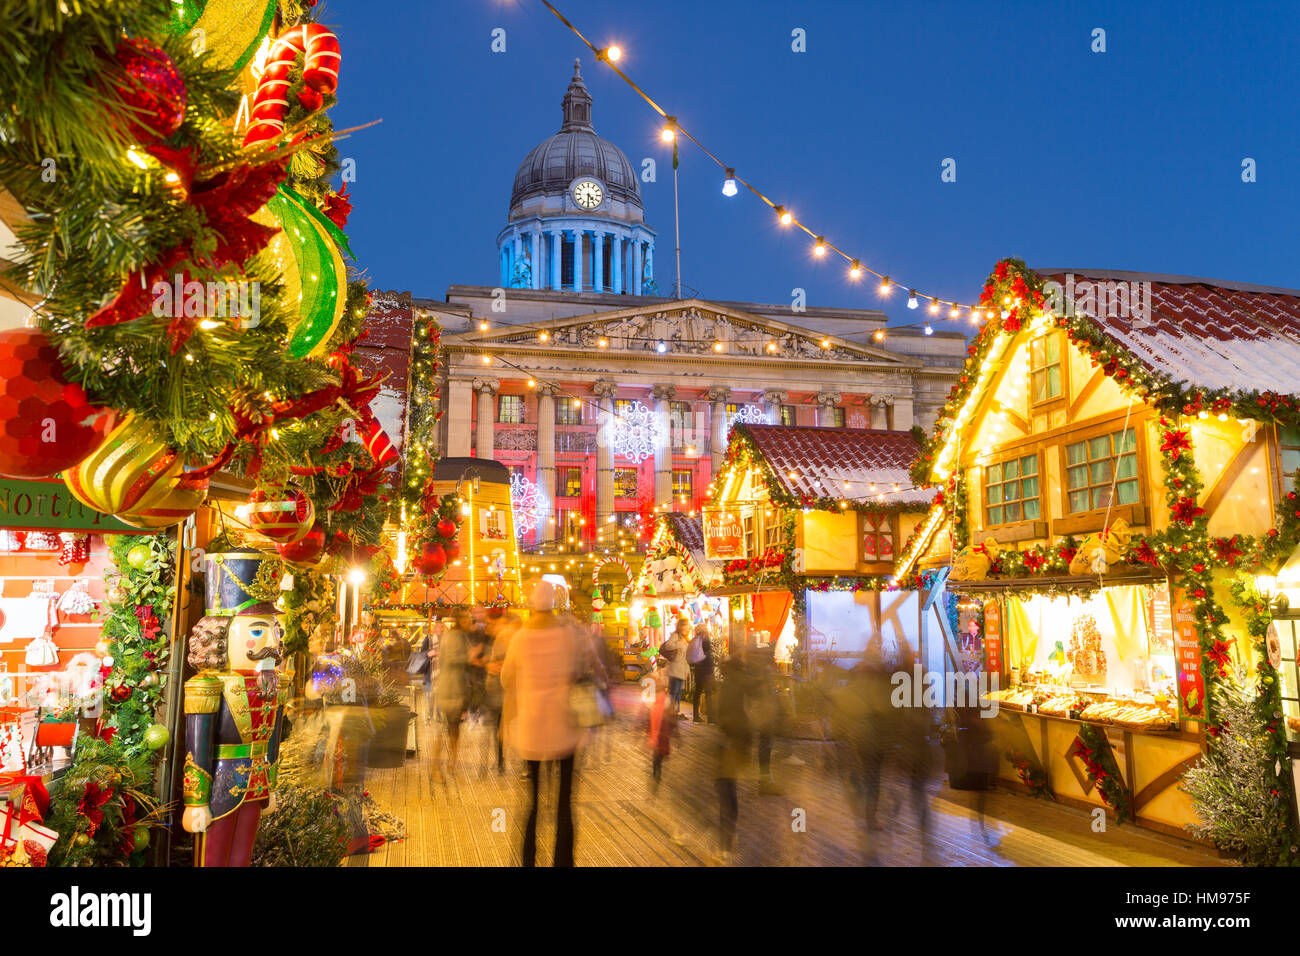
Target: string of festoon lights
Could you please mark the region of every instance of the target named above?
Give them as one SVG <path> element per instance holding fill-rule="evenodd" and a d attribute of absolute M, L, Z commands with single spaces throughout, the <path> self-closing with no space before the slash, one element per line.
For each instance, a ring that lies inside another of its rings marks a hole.
<path fill-rule="evenodd" d="M 894 496 L 924 489 L 919 486 L 894 482 L 883 482 L 836 480 L 815 476 L 808 476 L 809 481 L 816 483 L 817 488 L 825 497 L 837 499 L 842 509 L 857 503 L 885 503 Z M 589 409 L 596 418 L 603 412 L 599 402 L 590 397 L 567 391 L 557 382 L 536 377 L 532 371 L 499 355 L 483 353 L 479 359 L 486 368 L 497 365 L 528 375 L 525 384 L 530 392 L 542 387 L 549 387 L 555 390 L 555 397 L 585 411 Z M 798 470 L 787 470 L 787 478 L 793 481 L 804 477 Z M 671 505 L 659 505 L 653 511 L 663 513 L 671 510 Z M 696 446 L 687 446 L 687 455 L 692 456 L 697 451 Z M 613 524 L 617 515 L 607 515 L 606 521 Z"/>
<path fill-rule="evenodd" d="M 680 137 L 691 142 L 723 171 L 722 194 L 729 197 L 735 196 L 742 185 L 758 199 L 770 207 L 782 227 L 793 227 L 803 231 L 813 241 L 812 254 L 822 260 L 829 254 L 839 255 L 846 263 L 849 280 L 858 281 L 866 274 L 879 281 L 878 291 L 881 297 L 889 297 L 896 289 L 907 290 L 909 309 L 918 309 L 925 299 L 928 314 L 935 319 L 959 320 L 963 316 L 968 316 L 971 323 L 977 325 L 985 320 L 985 310 L 976 305 L 966 305 L 921 291 L 863 264 L 861 260 L 828 240 L 825 235 L 809 226 L 784 205 L 776 202 L 750 182 L 736 173 L 736 167 L 727 164 L 711 151 L 694 135 L 682 126 L 676 115 L 671 114 L 650 96 L 617 65 L 622 56 L 621 47 L 614 45 L 599 47 L 592 42 L 548 0 L 540 0 L 584 45 L 590 49 L 598 61 L 604 63 L 656 112 L 664 121 L 660 136 L 663 142 L 675 145 Z M 928 335 L 934 331 L 931 321 L 925 321 L 924 332 Z M 884 341 L 884 330 L 877 330 L 873 337 L 878 341 Z"/>

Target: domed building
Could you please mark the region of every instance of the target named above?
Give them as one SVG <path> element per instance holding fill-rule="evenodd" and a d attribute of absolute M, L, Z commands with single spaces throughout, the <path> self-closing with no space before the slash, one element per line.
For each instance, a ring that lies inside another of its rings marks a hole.
<path fill-rule="evenodd" d="M 563 123 L 559 131 L 530 150 L 515 176 L 506 228 L 498 235 L 501 287 L 506 288 L 641 295 L 657 294 L 653 287 L 654 233 L 645 223 L 638 177 L 626 156 L 617 146 L 597 135 L 592 124 L 592 99 L 580 74 L 580 61 L 574 60 L 574 74 L 562 102 Z"/>

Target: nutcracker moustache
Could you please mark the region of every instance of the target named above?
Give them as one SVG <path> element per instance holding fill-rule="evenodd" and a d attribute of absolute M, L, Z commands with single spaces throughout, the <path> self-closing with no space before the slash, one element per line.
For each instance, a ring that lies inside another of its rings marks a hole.
<path fill-rule="evenodd" d="M 283 657 L 280 628 L 273 604 L 257 603 L 240 609 L 234 616 L 206 616 L 192 630 L 189 643 L 189 664 L 200 672 L 185 683 L 186 755 L 183 780 L 183 828 L 196 836 L 195 864 L 204 867 L 249 866 L 261 813 L 273 809 L 284 708 L 288 695 L 288 682 L 280 682 L 277 668 Z"/>

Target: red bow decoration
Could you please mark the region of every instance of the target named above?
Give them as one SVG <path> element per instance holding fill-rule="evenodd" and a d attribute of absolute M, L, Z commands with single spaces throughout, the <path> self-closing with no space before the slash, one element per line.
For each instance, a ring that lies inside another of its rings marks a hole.
<path fill-rule="evenodd" d="M 84 792 L 78 807 L 78 814 L 86 818 L 89 824 L 88 835 L 92 837 L 103 822 L 104 814 L 102 807 L 112 799 L 115 791 L 111 786 L 102 790 L 94 780 L 86 782 Z"/>
<path fill-rule="evenodd" d="M 1164 433 L 1164 440 L 1161 446 L 1160 451 L 1169 457 L 1172 461 L 1177 462 L 1184 451 L 1190 453 L 1191 449 L 1191 444 L 1189 432 L 1183 429 L 1174 429 Z"/>
<path fill-rule="evenodd" d="M 344 229 L 353 206 L 348 198 L 348 187 L 345 186 L 340 192 L 328 194 L 325 199 L 324 215 L 328 218 L 340 229 Z"/>
<path fill-rule="evenodd" d="M 1178 500 L 1171 510 L 1172 515 L 1174 519 L 1190 527 L 1195 519 L 1205 514 L 1205 509 L 1197 505 L 1194 498 L 1184 496 Z"/>

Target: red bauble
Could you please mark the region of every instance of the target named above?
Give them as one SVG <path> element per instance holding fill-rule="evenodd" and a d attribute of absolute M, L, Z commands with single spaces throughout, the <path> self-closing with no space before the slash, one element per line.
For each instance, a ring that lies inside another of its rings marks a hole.
<path fill-rule="evenodd" d="M 416 569 L 421 575 L 430 576 L 440 573 L 445 569 L 448 560 L 445 550 L 441 544 L 431 542 L 424 545 L 420 554 L 415 558 L 414 565 Z"/>
<path fill-rule="evenodd" d="M 113 58 L 126 76 L 126 82 L 116 88 L 126 108 L 122 110 L 126 130 L 132 137 L 145 144 L 152 144 L 167 138 L 179 129 L 183 121 L 187 100 L 187 91 L 182 78 L 171 59 L 161 48 L 141 38 L 123 38 L 117 44 Z"/>
<path fill-rule="evenodd" d="M 317 526 L 311 529 L 303 538 L 295 542 L 277 544 L 276 549 L 281 558 L 290 563 L 301 565 L 314 565 L 320 560 L 325 550 L 326 539 L 324 530 Z"/>
<path fill-rule="evenodd" d="M 448 519 L 443 519 L 437 523 L 436 528 L 438 535 L 444 539 L 450 540 L 455 537 L 457 528 L 456 523 Z"/>
<path fill-rule="evenodd" d="M 460 550 L 458 542 L 454 540 L 444 542 L 443 547 L 446 557 L 448 563 L 452 562 L 459 556 Z"/>
<path fill-rule="evenodd" d="M 253 530 L 278 543 L 291 543 L 299 541 L 310 532 L 315 518 L 314 504 L 300 489 L 286 488 L 270 488 L 255 490 L 249 501 L 249 523 Z"/>
<path fill-rule="evenodd" d="M 67 381 L 57 349 L 41 330 L 23 328 L 0 331 L 0 474 L 23 478 L 44 478 L 79 464 L 102 444 L 115 419 L 113 411 L 91 405 L 81 386 Z"/>
<path fill-rule="evenodd" d="M 132 688 L 124 684 L 116 686 L 110 694 L 115 701 L 122 702 L 129 698 L 132 692 Z"/>

